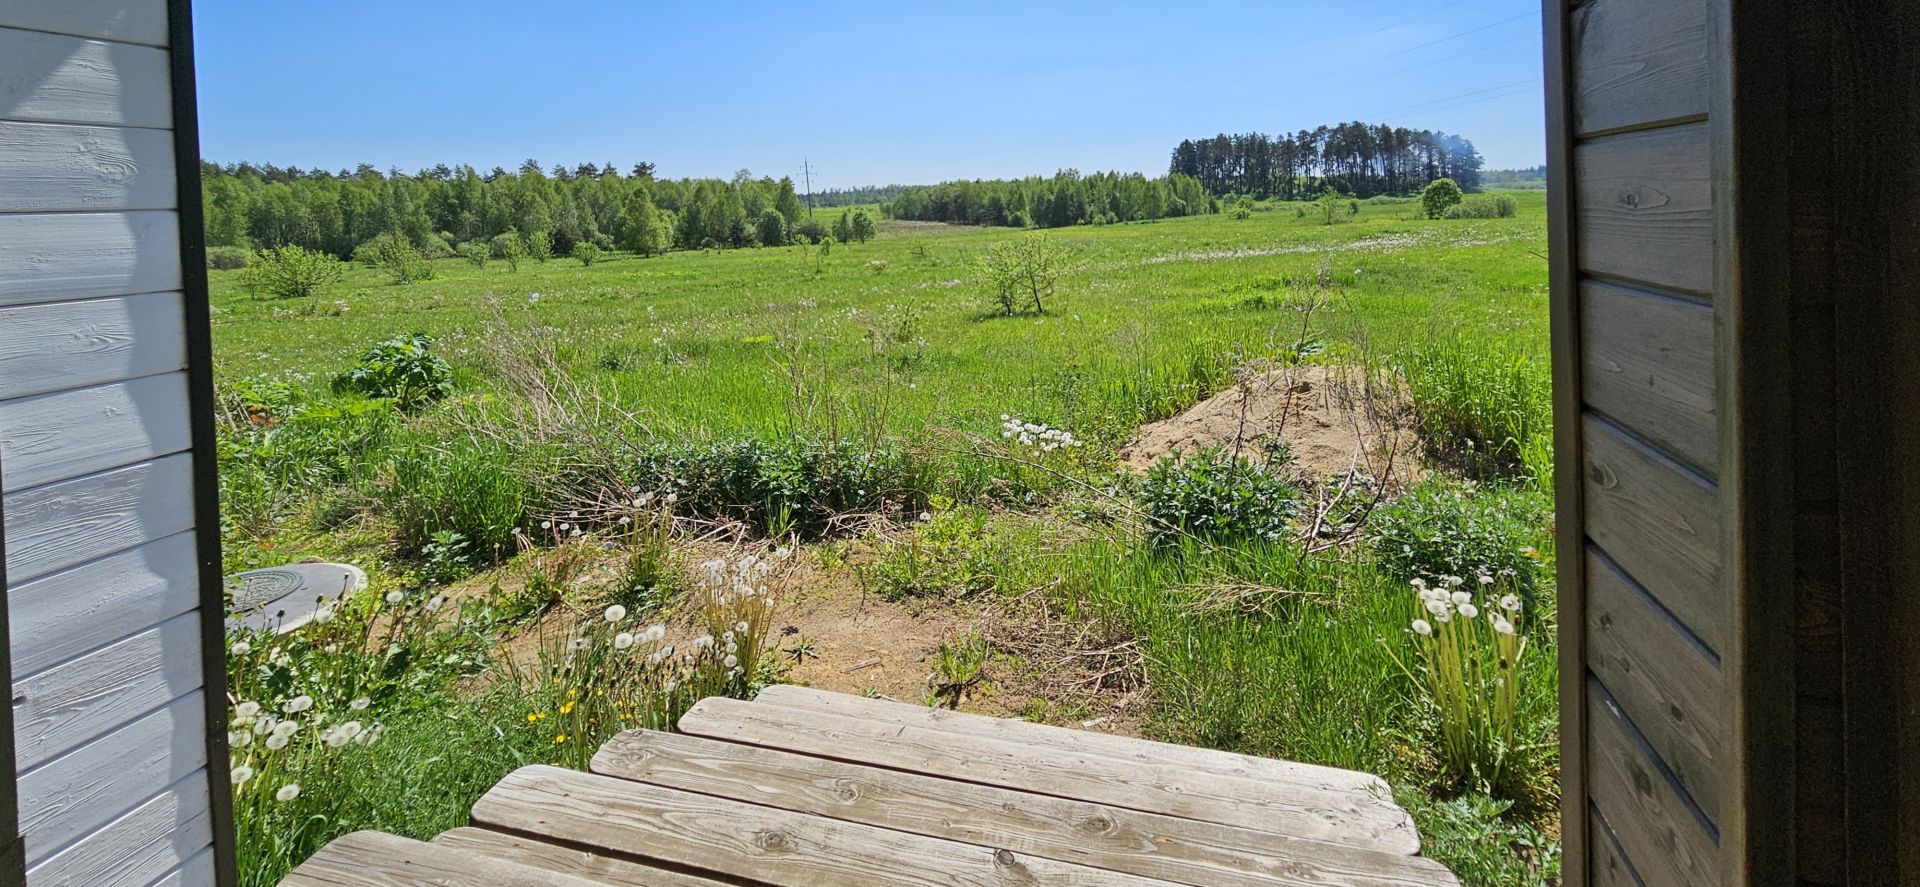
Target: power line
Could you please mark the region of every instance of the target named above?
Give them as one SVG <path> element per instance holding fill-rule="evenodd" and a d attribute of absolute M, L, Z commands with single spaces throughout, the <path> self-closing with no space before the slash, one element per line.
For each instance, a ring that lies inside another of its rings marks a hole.
<path fill-rule="evenodd" d="M 1429 61 L 1394 69 L 1371 78 L 1371 80 L 1381 80 L 1402 73 L 1438 64 L 1517 42 L 1539 39 L 1538 35 L 1529 33 Z"/>
<path fill-rule="evenodd" d="M 1375 61 L 1382 60 L 1455 39 L 1483 31 L 1538 14 L 1531 11 L 1515 16 L 1424 43 L 1379 56 Z"/>
<path fill-rule="evenodd" d="M 1421 113 L 1428 113 L 1473 105 L 1492 100 L 1526 94 L 1534 91 L 1529 87 L 1517 89 L 1449 104 L 1442 104 L 1437 107 L 1413 109 L 1408 110 L 1417 110 Z"/>
<path fill-rule="evenodd" d="M 1462 4 L 1466 0 L 1453 0 L 1453 1 L 1390 24 L 1375 29 L 1367 33 L 1378 33 L 1410 23 L 1426 16 L 1446 10 Z"/>
<path fill-rule="evenodd" d="M 1528 79 L 1481 89 L 1419 103 L 1395 109 L 1390 111 L 1366 115 L 1362 119 L 1380 118 L 1392 114 L 1413 110 L 1423 109 L 1430 105 L 1440 104 L 1481 94 L 1540 82 L 1542 78 L 1536 77 Z"/>

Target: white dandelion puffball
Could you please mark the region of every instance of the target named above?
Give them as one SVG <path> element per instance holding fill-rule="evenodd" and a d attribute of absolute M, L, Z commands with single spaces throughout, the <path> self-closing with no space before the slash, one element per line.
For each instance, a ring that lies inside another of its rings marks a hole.
<path fill-rule="evenodd" d="M 1460 577 L 1450 575 L 1443 577 L 1443 583 L 1450 588 L 1455 588 L 1463 584 L 1464 580 Z"/>
<path fill-rule="evenodd" d="M 352 739 L 336 728 L 325 733 L 322 738 L 325 744 L 330 748 L 337 749 L 343 747 Z"/>
<path fill-rule="evenodd" d="M 1461 591 L 1453 591 L 1450 596 L 1452 603 L 1456 605 L 1464 605 L 1470 603 L 1472 599 L 1469 593 Z"/>
<path fill-rule="evenodd" d="M 398 604 L 404 601 L 405 597 L 404 593 L 399 591 L 394 591 L 387 594 L 385 597 L 386 602 L 390 604 Z"/>
<path fill-rule="evenodd" d="M 232 769 L 230 773 L 230 780 L 235 787 L 243 785 L 253 777 L 255 771 L 250 767 L 242 765 Z"/>
<path fill-rule="evenodd" d="M 270 750 L 280 750 L 286 748 L 290 741 L 290 737 L 283 734 L 275 733 L 268 736 L 264 744 Z"/>
<path fill-rule="evenodd" d="M 1411 627 L 1414 632 L 1422 636 L 1430 636 L 1433 630 L 1430 623 L 1423 619 L 1416 619 L 1411 622 Z"/>
<path fill-rule="evenodd" d="M 631 523 L 631 517 L 623 515 L 619 518 L 618 523 L 623 526 L 625 526 Z"/>
<path fill-rule="evenodd" d="M 250 719 L 255 717 L 260 713 L 261 707 L 259 702 L 255 701 L 243 701 L 238 704 L 235 709 L 235 714 L 238 719 Z"/>
<path fill-rule="evenodd" d="M 295 720 L 286 720 L 280 722 L 275 725 L 271 732 L 273 735 L 277 735 L 290 737 L 295 734 L 300 730 L 301 726 L 299 722 Z"/>
<path fill-rule="evenodd" d="M 1496 632 L 1503 635 L 1513 635 L 1515 630 L 1512 623 L 1503 618 L 1496 617 L 1493 626 Z"/>
<path fill-rule="evenodd" d="M 704 634 L 694 639 L 693 644 L 696 649 L 704 649 L 712 646 L 715 642 L 713 636 L 709 634 Z"/>
<path fill-rule="evenodd" d="M 444 605 L 445 601 L 444 596 L 436 595 L 427 601 L 424 607 L 427 611 L 436 611 Z"/>
<path fill-rule="evenodd" d="M 724 659 L 724 665 L 729 668 L 737 667 L 738 663 L 738 659 L 736 655 L 728 654 Z"/>
<path fill-rule="evenodd" d="M 1425 605 L 1426 610 L 1430 613 L 1436 616 L 1441 616 L 1446 614 L 1449 608 L 1446 602 L 1438 600 L 1429 600 Z"/>
<path fill-rule="evenodd" d="M 665 637 L 666 630 L 663 624 L 656 624 L 645 629 L 642 634 L 641 639 L 649 643 L 657 642 Z"/>
<path fill-rule="evenodd" d="M 1509 594 L 1501 597 L 1500 604 L 1501 608 L 1510 612 L 1518 612 L 1521 607 L 1521 600 L 1515 595 Z"/>
<path fill-rule="evenodd" d="M 590 642 L 585 638 L 574 638 L 569 643 L 569 648 L 574 651 L 584 650 L 589 646 Z"/>
<path fill-rule="evenodd" d="M 549 519 L 548 521 L 542 521 L 540 525 L 542 529 L 552 529 L 552 523 Z"/>
<path fill-rule="evenodd" d="M 1483 585 L 1490 585 L 1494 584 L 1495 580 L 1492 576 L 1484 573 L 1477 575 L 1478 582 Z"/>
<path fill-rule="evenodd" d="M 734 631 L 739 634 L 744 634 L 748 632 L 749 628 L 749 623 L 743 620 L 738 622 L 734 625 Z"/>
<path fill-rule="evenodd" d="M 319 608 L 315 613 L 313 618 L 315 623 L 324 625 L 331 622 L 335 617 L 334 607 L 330 606 Z"/>
<path fill-rule="evenodd" d="M 252 649 L 250 643 L 244 641 L 240 641 L 235 643 L 231 646 L 230 651 L 233 655 L 240 656 L 248 655 Z"/>
<path fill-rule="evenodd" d="M 353 700 L 349 703 L 349 709 L 356 711 L 362 711 L 369 707 L 371 700 L 366 697 L 360 697 Z"/>
<path fill-rule="evenodd" d="M 668 504 L 672 504 L 677 503 L 678 497 L 677 493 L 670 493 L 665 496 L 664 501 Z"/>
<path fill-rule="evenodd" d="M 1410 586 L 1424 590 L 1429 586 L 1427 582 L 1424 578 L 1416 577 L 1410 580 Z"/>
<path fill-rule="evenodd" d="M 933 518 L 931 511 L 923 511 L 920 515 L 920 520 L 923 522 L 930 522 Z"/>
<path fill-rule="evenodd" d="M 300 785 L 291 783 L 281 787 L 275 794 L 276 800 L 283 803 L 291 801 L 298 797 L 301 791 Z"/>
<path fill-rule="evenodd" d="M 610 623 L 616 623 L 625 619 L 628 614 L 627 608 L 619 604 L 615 604 L 605 609 L 604 616 L 605 620 Z"/>
<path fill-rule="evenodd" d="M 358 721 L 348 721 L 335 728 L 334 732 L 336 736 L 345 736 L 343 741 L 349 741 L 360 735 L 364 729 L 363 725 Z"/>
<path fill-rule="evenodd" d="M 256 735 L 266 735 L 272 732 L 273 728 L 277 725 L 277 721 L 272 715 L 267 715 L 257 720 L 253 723 L 252 730 Z"/>
<path fill-rule="evenodd" d="M 625 650 L 631 648 L 635 642 L 635 637 L 632 633 L 622 632 L 614 636 L 613 645 L 616 650 Z"/>
<path fill-rule="evenodd" d="M 1458 605 L 1458 611 L 1462 617 L 1469 619 L 1477 618 L 1479 612 L 1476 606 L 1470 603 L 1466 603 Z"/>
<path fill-rule="evenodd" d="M 302 695 L 289 700 L 283 707 L 286 712 L 291 713 L 299 713 L 307 711 L 313 707 L 314 701 L 311 696 L 306 695 Z"/>
<path fill-rule="evenodd" d="M 246 730 L 229 731 L 228 738 L 230 746 L 237 747 L 245 747 L 251 744 L 253 738 L 253 734 Z"/>

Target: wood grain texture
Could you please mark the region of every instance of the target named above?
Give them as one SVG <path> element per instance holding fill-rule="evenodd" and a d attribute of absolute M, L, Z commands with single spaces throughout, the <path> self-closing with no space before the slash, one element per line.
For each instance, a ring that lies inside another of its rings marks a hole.
<path fill-rule="evenodd" d="M 8 184 L 0 193 L 0 211 L 51 211 L 160 210 L 173 208 L 177 199 L 170 131 L 153 129 L 14 122 L 0 122 L 0 180 Z"/>
<path fill-rule="evenodd" d="M 754 701 L 797 709 L 830 712 L 886 723 L 921 726 L 957 735 L 988 737 L 1140 763 L 1183 765 L 1196 771 L 1232 777 L 1301 785 L 1320 791 L 1366 793 L 1390 797 L 1390 787 L 1378 776 L 1356 771 L 1067 728 L 819 690 L 788 684 L 767 686 Z"/>
<path fill-rule="evenodd" d="M 1581 353 L 1583 396 L 1591 407 L 1656 444 L 1710 479 L 1715 476 L 1717 441 L 1712 310 L 1706 306 L 1588 280 L 1581 287 L 1584 342 Z"/>
<path fill-rule="evenodd" d="M 186 363 L 182 304 L 179 292 L 149 294 L 0 309 L 0 400 L 82 387 L 184 369 Z"/>
<path fill-rule="evenodd" d="M 182 284 L 177 217 L 171 210 L 96 213 L 0 214 L 0 306 L 177 290 Z"/>
<path fill-rule="evenodd" d="M 281 881 L 279 887 L 484 887 L 594 887 L 605 882 L 537 868 L 477 854 L 443 844 L 432 844 L 372 831 L 364 831 L 347 834 L 329 843 Z"/>
<path fill-rule="evenodd" d="M 177 372 L 95 387 L 0 402 L 0 488 L 16 491 L 183 451 L 189 447 L 187 374 Z"/>
<path fill-rule="evenodd" d="M 618 885 L 622 887 L 727 887 L 730 883 L 669 870 L 607 855 L 594 853 L 498 832 L 469 827 L 450 830 L 434 837 L 430 843 L 477 855 L 506 861 L 561 874 L 586 878 L 598 884 Z"/>
<path fill-rule="evenodd" d="M 1458 884 L 1444 867 L 1427 859 L 1304 840 L 1118 808 L 688 736 L 648 731 L 631 731 L 612 738 L 592 760 L 595 773 L 795 811 L 1192 885 L 1415 885 Z"/>
<path fill-rule="evenodd" d="M 156 48 L 31 31 L 0 28 L 0 119 L 169 128 L 172 122 L 167 51 Z"/>
<path fill-rule="evenodd" d="M 29 581 L 16 582 L 8 588 L 8 607 L 15 681 L 26 679 L 43 670 L 194 610 L 198 604 L 196 553 L 192 533 L 184 532 Z"/>
<path fill-rule="evenodd" d="M 1590 688 L 1588 752 L 1591 756 L 1589 790 L 1594 806 L 1601 811 L 1632 858 L 1633 865 L 1648 884 L 1671 885 L 1716 884 L 1722 871 L 1717 844 L 1674 785 L 1647 754 L 1644 746 L 1634 737 L 1624 715 L 1599 688 Z"/>
<path fill-rule="evenodd" d="M 189 454 L 178 455 L 5 495 L 4 506 L 9 583 L 21 583 L 64 568 L 181 532 L 193 526 L 191 463 Z"/>
<path fill-rule="evenodd" d="M 1141 763 L 980 736 L 962 736 L 930 728 L 711 697 L 695 704 L 678 723 L 681 732 L 883 767 L 1263 831 L 1277 835 L 1323 841 L 1410 855 L 1418 852 L 1419 840 L 1409 817 L 1387 800 L 1359 792 L 1328 792 L 1297 784 L 1279 784 L 1198 772 L 1182 764 Z"/>
<path fill-rule="evenodd" d="M 16 767 L 25 772 L 92 739 L 191 693 L 202 685 L 198 615 L 189 613 L 41 673 L 13 681 L 13 707 Z"/>
<path fill-rule="evenodd" d="M 1648 131 L 1603 137 L 1583 143 L 1573 150 L 1579 267 L 1584 270 L 1709 297 L 1713 293 L 1713 215 L 1709 130 L 1703 122 Z"/>
<path fill-rule="evenodd" d="M 1707 112 L 1709 60 L 1706 0 L 1590 0 L 1575 6 L 1570 13 L 1574 83 L 1571 100 L 1576 134 L 1583 134 L 1673 119 L 1704 116 Z"/>
<path fill-rule="evenodd" d="M 1645 887 L 1619 845 L 1617 837 L 1599 813 L 1589 808 L 1587 847 L 1592 848 L 1592 853 L 1589 859 L 1588 875 L 1590 887 Z"/>
<path fill-rule="evenodd" d="M 942 885 L 1148 885 L 1162 882 L 1045 859 L 770 808 L 553 767 L 529 766 L 510 774 L 473 806 L 472 819 L 479 825 L 732 876 L 799 887 L 853 887 L 857 885 Z"/>
<path fill-rule="evenodd" d="M 1589 666 L 1708 819 L 1718 821 L 1726 802 L 1725 744 L 1729 735 L 1726 683 L 1717 663 L 1611 565 L 1590 552 L 1587 556 L 1588 596 L 1587 635 Z"/>
<path fill-rule="evenodd" d="M 203 887 L 216 883 L 213 851 L 209 848 L 202 851 L 153 883 L 149 887 Z"/>
<path fill-rule="evenodd" d="M 1732 608 L 1718 579 L 1720 555 L 1720 516 L 1714 488 L 1631 439 L 1606 422 L 1589 416 L 1583 425 L 1586 533 L 1609 557 L 1717 654 L 1727 649 Z"/>
<path fill-rule="evenodd" d="M 0 27 L 12 27 L 158 46 L 167 45 L 167 7 L 164 0 L 13 0 L 0 8 Z"/>
<path fill-rule="evenodd" d="M 85 744 L 61 757 L 19 774 L 20 825 L 26 841 L 29 866 L 69 843 L 95 831 L 179 781 L 199 773 L 206 764 L 205 700 L 196 692 Z"/>
<path fill-rule="evenodd" d="M 183 780 L 92 834 L 28 869 L 28 883 L 34 887 L 142 887 L 172 872 L 211 845 L 211 827 L 205 779 L 191 777 Z"/>

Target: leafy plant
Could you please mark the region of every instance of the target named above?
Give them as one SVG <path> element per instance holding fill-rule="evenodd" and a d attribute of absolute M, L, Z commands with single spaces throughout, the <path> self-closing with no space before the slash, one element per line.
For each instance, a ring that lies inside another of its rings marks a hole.
<path fill-rule="evenodd" d="M 1414 654 L 1405 661 L 1396 653 L 1394 658 L 1438 716 L 1441 738 L 1438 756 L 1448 779 L 1457 787 L 1482 789 L 1508 801 L 1525 796 L 1524 767 L 1517 764 L 1527 752 L 1516 743 L 1516 711 L 1521 692 L 1521 665 L 1528 643 L 1519 623 L 1525 605 L 1489 572 L 1476 571 L 1474 584 L 1456 575 L 1431 585 L 1421 578 L 1411 581 L 1416 599 L 1408 631 Z"/>
<path fill-rule="evenodd" d="M 976 259 L 976 268 L 992 289 L 994 306 L 1002 315 L 1011 316 L 1021 313 L 1045 314 L 1045 300 L 1053 297 L 1059 278 L 1065 273 L 1067 253 L 1044 234 L 1033 233 L 992 244 Z"/>
<path fill-rule="evenodd" d="M 1276 540 L 1283 538 L 1299 492 L 1280 475 L 1261 464 L 1218 448 L 1209 448 L 1187 456 L 1167 455 L 1152 466 L 1144 480 L 1138 498 L 1149 522 L 1148 533 L 1155 542 L 1171 542 L 1188 537 L 1211 541 Z"/>
<path fill-rule="evenodd" d="M 375 248 L 374 257 L 376 264 L 387 272 L 392 282 L 398 285 L 405 285 L 424 280 L 432 280 L 435 274 L 432 262 L 426 258 L 403 237 L 396 235 L 385 235 Z"/>
<path fill-rule="evenodd" d="M 989 654 L 989 647 L 985 639 L 977 635 L 969 635 L 952 642 L 944 643 L 939 647 L 936 669 L 932 678 L 932 697 L 949 708 L 957 709 L 967 693 L 980 682 Z"/>
<path fill-rule="evenodd" d="M 740 522 L 757 531 L 780 537 L 789 533 L 811 538 L 827 535 L 853 515 L 916 513 L 923 509 L 932 480 L 927 465 L 903 449 L 892 446 L 873 447 L 853 442 L 766 441 L 748 438 L 662 444 L 643 451 L 633 465 L 632 485 L 677 496 L 677 508 L 690 516 Z"/>
<path fill-rule="evenodd" d="M 1450 208 L 1461 202 L 1464 196 L 1461 188 L 1452 178 L 1441 177 L 1429 182 L 1422 191 L 1420 197 L 1422 208 L 1429 219 L 1440 218 Z"/>
<path fill-rule="evenodd" d="M 1323 225 L 1331 225 L 1343 220 L 1352 218 L 1358 214 L 1358 203 L 1329 186 L 1324 188 L 1313 203 L 1314 209 L 1319 216 Z"/>
<path fill-rule="evenodd" d="M 342 278 L 345 271 L 344 264 L 325 253 L 290 245 L 260 251 L 242 274 L 243 287 L 276 298 L 307 298 L 316 297 Z"/>
<path fill-rule="evenodd" d="M 457 251 L 460 257 L 476 268 L 484 268 L 491 255 L 491 249 L 488 244 L 475 241 L 469 241 L 460 244 Z"/>
<path fill-rule="evenodd" d="M 354 367 L 334 377 L 332 387 L 338 393 L 357 393 L 367 396 L 393 399 L 403 412 L 412 412 L 427 404 L 444 398 L 453 392 L 452 369 L 443 359 L 431 353 L 432 339 L 423 333 L 413 332 L 379 343 L 365 353 Z"/>
<path fill-rule="evenodd" d="M 508 230 L 493 237 L 490 243 L 490 249 L 492 256 L 507 261 L 510 271 L 517 273 L 520 263 L 529 256 L 528 242 L 517 229 L 509 228 Z"/>
<path fill-rule="evenodd" d="M 590 267 L 602 254 L 601 247 L 589 241 L 581 241 L 574 245 L 571 255 L 581 263 L 583 267 Z"/>
<path fill-rule="evenodd" d="M 990 528 L 986 512 L 976 508 L 957 508 L 937 497 L 931 509 L 900 538 L 885 545 L 873 561 L 859 568 L 863 581 L 887 598 L 898 598 L 934 594 L 960 596 L 990 590 L 994 585 L 999 564 L 1015 555 Z"/>
<path fill-rule="evenodd" d="M 251 253 L 246 248 L 235 246 L 214 246 L 207 249 L 207 261 L 209 270 L 234 270 L 246 268 L 251 260 Z"/>
<path fill-rule="evenodd" d="M 441 584 L 457 579 L 471 569 L 471 546 L 466 537 L 455 530 L 441 530 L 431 534 L 430 540 L 421 550 L 421 576 L 427 582 Z"/>
<path fill-rule="evenodd" d="M 1438 477 L 1427 480 L 1374 511 L 1370 536 L 1375 557 L 1389 574 L 1401 580 L 1445 581 L 1445 577 L 1463 577 L 1482 570 L 1511 585 L 1531 606 L 1537 601 L 1544 560 L 1530 542 L 1540 534 L 1547 507 L 1535 493 L 1493 490 Z"/>

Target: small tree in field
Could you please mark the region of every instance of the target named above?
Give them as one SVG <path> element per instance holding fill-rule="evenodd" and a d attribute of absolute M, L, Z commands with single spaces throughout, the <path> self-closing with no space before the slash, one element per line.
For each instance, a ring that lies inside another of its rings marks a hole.
<path fill-rule="evenodd" d="M 521 261 L 528 257 L 527 242 L 515 228 L 510 229 L 494 237 L 491 243 L 491 252 L 508 263 L 510 271 L 517 272 Z"/>
<path fill-rule="evenodd" d="M 877 232 L 876 226 L 870 215 L 863 209 L 856 209 L 851 214 L 851 218 L 849 222 L 849 231 L 854 240 L 863 243 L 873 238 Z"/>
<path fill-rule="evenodd" d="M 588 241 L 582 241 L 575 244 L 571 254 L 576 259 L 585 267 L 590 267 L 600 256 L 602 251 L 598 245 Z"/>
<path fill-rule="evenodd" d="M 1421 192 L 1421 204 L 1428 218 L 1433 219 L 1442 217 L 1448 209 L 1460 203 L 1463 199 L 1463 192 L 1456 182 L 1449 178 L 1434 179 Z"/>
<path fill-rule="evenodd" d="M 243 273 L 243 285 L 252 291 L 276 298 L 306 298 L 316 296 L 343 277 L 345 265 L 324 252 L 289 245 L 260 251 Z"/>
<path fill-rule="evenodd" d="M 526 255 L 530 256 L 540 263 L 546 262 L 553 254 L 553 247 L 551 234 L 546 231 L 532 231 L 524 235 Z"/>
<path fill-rule="evenodd" d="M 832 237 L 837 241 L 843 243 L 852 241 L 854 237 L 850 216 L 851 212 L 843 213 L 832 223 L 831 230 Z"/>
<path fill-rule="evenodd" d="M 432 264 L 403 236 L 395 236 L 381 240 L 375 249 L 375 258 L 377 265 L 385 270 L 396 285 L 405 285 L 424 280 L 430 280 L 435 276 Z"/>
<path fill-rule="evenodd" d="M 1323 224 L 1331 225 L 1357 215 L 1358 207 L 1356 202 L 1342 195 L 1331 187 L 1326 187 L 1314 202 L 1315 209 L 1320 216 Z"/>
<path fill-rule="evenodd" d="M 756 239 L 762 246 L 783 246 L 789 244 L 790 238 L 786 217 L 776 208 L 770 207 L 763 211 L 756 223 Z"/>
<path fill-rule="evenodd" d="M 978 269 L 993 288 L 993 305 L 1004 315 L 1010 316 L 1021 313 L 1045 314 L 1045 301 L 1053 296 L 1058 279 L 1065 271 L 1067 253 L 1044 234 L 1033 233 L 995 244 L 986 249 L 977 260 Z"/>
<path fill-rule="evenodd" d="M 491 250 L 487 244 L 476 241 L 470 241 L 461 244 L 458 248 L 459 255 L 475 267 L 484 268 L 490 256 Z"/>

